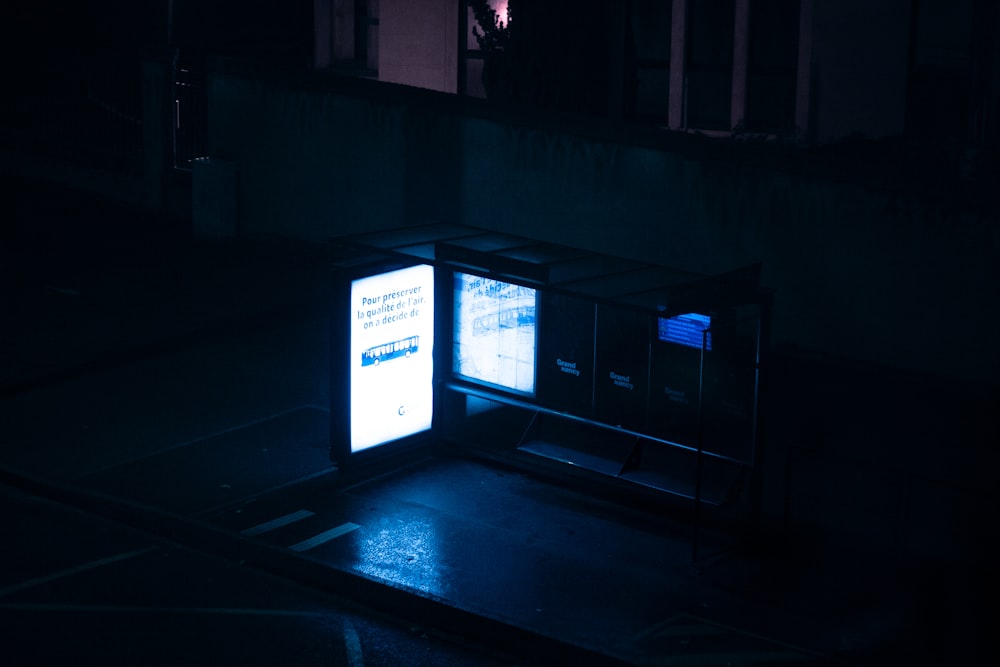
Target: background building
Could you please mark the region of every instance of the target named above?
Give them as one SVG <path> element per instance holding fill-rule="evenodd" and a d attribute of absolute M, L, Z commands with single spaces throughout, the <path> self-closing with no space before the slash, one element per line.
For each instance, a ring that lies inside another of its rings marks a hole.
<path fill-rule="evenodd" d="M 853 135 L 874 138 L 906 136 L 923 141 L 953 140 L 972 146 L 994 145 L 997 139 L 998 59 L 995 43 L 998 19 L 994 4 L 977 0 L 889 0 L 877 3 L 818 0 L 712 0 L 660 2 L 645 0 L 610 3 L 483 0 L 506 26 L 508 6 L 515 12 L 506 66 L 517 81 L 517 103 L 645 123 L 674 130 L 763 135 L 827 144 Z M 487 95 L 482 83 L 483 65 L 489 58 L 472 32 L 477 23 L 472 8 L 447 0 L 408 2 L 392 0 L 315 0 L 315 67 L 355 72 L 378 80 L 479 97 Z"/>

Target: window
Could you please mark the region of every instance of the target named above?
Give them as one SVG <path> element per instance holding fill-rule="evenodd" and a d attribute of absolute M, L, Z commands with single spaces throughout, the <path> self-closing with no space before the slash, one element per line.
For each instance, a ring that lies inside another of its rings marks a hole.
<path fill-rule="evenodd" d="M 354 61 L 363 64 L 366 69 L 378 72 L 378 14 L 379 0 L 354 0 L 354 14 L 353 18 L 354 36 Z"/>
<path fill-rule="evenodd" d="M 379 11 L 379 0 L 314 0 L 314 66 L 319 69 L 325 69 L 332 66 L 362 76 L 377 76 L 379 45 L 378 41 Z"/>
<path fill-rule="evenodd" d="M 907 132 L 916 137 L 927 138 L 931 137 L 963 141 L 967 139 L 972 106 L 971 85 L 974 13 L 973 0 L 918 0 L 914 3 L 911 27 L 911 47 L 906 126 Z"/>
<path fill-rule="evenodd" d="M 770 134 L 794 131 L 799 117 L 804 117 L 807 109 L 798 109 L 802 92 L 808 90 L 808 68 L 799 69 L 800 33 L 804 26 L 800 0 L 675 0 L 671 5 L 671 40 L 677 47 L 671 50 L 668 124 L 670 128 L 726 133 L 739 129 Z"/>
<path fill-rule="evenodd" d="M 654 0 L 633 0 L 630 5 L 626 28 L 625 112 L 627 117 L 642 121 L 666 123 L 668 116 L 670 87 L 671 3 Z"/>
<path fill-rule="evenodd" d="M 482 35 L 485 31 L 478 23 L 472 6 L 469 2 L 464 2 L 465 9 L 463 34 L 460 38 L 460 57 L 461 65 L 459 87 L 460 94 L 482 98 L 486 98 L 486 89 L 483 82 L 483 73 L 485 62 L 485 54 L 480 48 L 478 40 L 475 35 L 474 29 Z M 497 17 L 502 24 L 506 25 L 508 18 L 507 12 L 508 0 L 487 0 L 487 5 L 495 12 Z"/>
<path fill-rule="evenodd" d="M 686 68 L 686 127 L 691 128 L 731 131 L 731 107 L 733 84 L 735 0 L 701 0 L 688 3 L 687 13 Z"/>
<path fill-rule="evenodd" d="M 750 6 L 747 66 L 746 101 L 742 121 L 747 131 L 778 133 L 792 131 L 795 126 L 795 115 L 799 14 L 798 0 L 753 0 Z"/>

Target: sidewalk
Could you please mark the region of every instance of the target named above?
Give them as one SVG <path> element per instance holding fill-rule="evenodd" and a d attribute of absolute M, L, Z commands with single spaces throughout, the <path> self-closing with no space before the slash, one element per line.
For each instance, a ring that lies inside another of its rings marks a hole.
<path fill-rule="evenodd" d="M 13 327 L 5 331 L 5 344 L 0 354 L 0 393 L 10 392 L 169 351 L 303 317 L 322 317 L 327 274 L 320 253 L 309 245 L 290 242 L 193 242 L 188 221 L 155 217 L 148 212 L 115 206 L 84 194 L 51 189 L 35 182 L 14 183 L 13 215 L 6 223 L 0 255 L 3 283 L 3 302 Z"/>

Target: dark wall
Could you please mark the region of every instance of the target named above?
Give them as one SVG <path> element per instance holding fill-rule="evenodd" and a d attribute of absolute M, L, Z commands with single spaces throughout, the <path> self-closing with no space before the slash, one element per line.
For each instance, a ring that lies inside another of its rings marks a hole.
<path fill-rule="evenodd" d="M 514 33 L 511 47 L 513 76 L 518 80 L 516 100 L 543 109 L 605 115 L 609 113 L 609 87 L 612 77 L 621 75 L 613 70 L 617 63 L 613 34 L 617 31 L 608 29 L 609 23 L 620 20 L 618 3 L 574 2 L 567 0 L 554 0 L 546 2 L 512 1 Z"/>
<path fill-rule="evenodd" d="M 710 274 L 762 260 L 764 284 L 777 289 L 773 332 L 776 342 L 905 369 L 995 384 L 1000 374 L 1000 353 L 993 344 L 1000 280 L 996 221 L 907 183 L 881 184 L 832 163 L 823 168 L 795 150 L 775 157 L 767 147 L 732 150 L 710 140 L 629 135 L 612 128 L 575 128 L 567 116 L 494 114 L 488 107 L 429 92 L 384 85 L 331 80 L 303 87 L 254 80 L 234 72 L 211 79 L 211 154 L 235 162 L 239 168 L 241 225 L 248 233 L 280 233 L 314 240 L 359 230 L 445 219 Z"/>
<path fill-rule="evenodd" d="M 253 58 L 272 63 L 280 62 L 304 67 L 311 64 L 313 39 L 313 0 L 285 0 L 278 2 L 267 0 L 174 0 L 174 42 L 183 57 L 199 59 L 207 55 Z"/>

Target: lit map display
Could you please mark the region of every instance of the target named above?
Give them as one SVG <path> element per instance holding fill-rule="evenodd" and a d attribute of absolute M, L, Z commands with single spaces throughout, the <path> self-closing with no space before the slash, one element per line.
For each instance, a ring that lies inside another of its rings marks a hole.
<path fill-rule="evenodd" d="M 465 378 L 528 394 L 535 394 L 536 325 L 536 289 L 464 273 L 456 273 L 454 281 L 454 337 L 453 372 Z"/>

